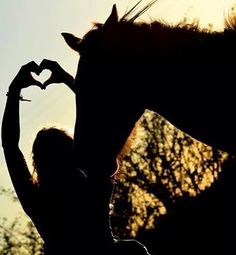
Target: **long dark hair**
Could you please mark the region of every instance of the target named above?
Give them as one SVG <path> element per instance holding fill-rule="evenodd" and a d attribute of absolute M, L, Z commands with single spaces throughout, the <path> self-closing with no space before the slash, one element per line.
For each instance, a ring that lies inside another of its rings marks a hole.
<path fill-rule="evenodd" d="M 45 175 L 50 175 L 48 174 L 56 175 L 55 169 L 59 170 L 65 167 L 72 165 L 73 159 L 73 139 L 66 130 L 53 127 L 48 128 L 43 128 L 38 132 L 33 144 L 32 150 L 33 168 L 34 170 L 33 175 L 33 179 L 34 183 L 40 184 L 41 181 L 43 181 Z M 50 173 L 49 174 L 48 169 L 51 169 Z"/>

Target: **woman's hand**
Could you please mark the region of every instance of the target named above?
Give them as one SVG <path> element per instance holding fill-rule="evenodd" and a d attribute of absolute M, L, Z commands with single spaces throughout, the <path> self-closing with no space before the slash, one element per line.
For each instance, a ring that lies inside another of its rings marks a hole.
<path fill-rule="evenodd" d="M 55 61 L 45 59 L 41 62 L 40 67 L 42 70 L 46 69 L 51 71 L 52 73 L 49 79 L 43 83 L 43 87 L 45 90 L 47 86 L 54 83 L 64 83 L 72 89 L 74 78 L 69 74 Z"/>
<path fill-rule="evenodd" d="M 20 92 L 21 90 L 22 89 L 30 86 L 35 85 L 41 88 L 42 90 L 43 86 L 42 83 L 34 79 L 32 75 L 32 72 L 37 74 L 38 75 L 40 74 L 42 70 L 40 66 L 39 66 L 33 61 L 22 66 L 19 71 L 15 78 L 13 80 L 10 86 L 9 87 L 9 92 L 15 91 L 16 92 Z"/>

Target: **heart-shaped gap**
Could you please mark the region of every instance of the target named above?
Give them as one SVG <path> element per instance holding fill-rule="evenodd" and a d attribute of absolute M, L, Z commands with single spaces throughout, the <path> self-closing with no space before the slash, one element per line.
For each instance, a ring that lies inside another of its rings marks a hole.
<path fill-rule="evenodd" d="M 42 84 L 49 79 L 52 73 L 50 70 L 45 70 L 47 69 L 43 70 L 38 76 L 36 73 L 32 72 L 31 73 L 34 79 L 42 83 Z"/>

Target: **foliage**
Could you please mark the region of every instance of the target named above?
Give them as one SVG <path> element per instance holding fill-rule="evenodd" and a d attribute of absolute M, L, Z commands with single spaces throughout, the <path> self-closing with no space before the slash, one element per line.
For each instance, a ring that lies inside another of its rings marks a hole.
<path fill-rule="evenodd" d="M 161 116 L 154 112 L 146 111 L 137 124 L 130 137 L 123 151 L 119 157 L 120 167 L 119 172 L 116 178 L 116 184 L 113 195 L 113 202 L 114 206 L 112 218 L 112 223 L 115 234 L 124 237 L 135 237 L 141 229 L 150 229 L 154 228 L 159 217 L 167 212 L 173 202 L 181 198 L 191 196 L 196 196 L 209 187 L 218 179 L 222 168 L 222 163 L 227 159 L 228 154 L 214 149 L 198 141 L 176 128 Z"/>
<path fill-rule="evenodd" d="M 12 221 L 4 217 L 2 219 L 0 216 L 0 255 L 33 255 L 31 254 L 38 255 L 43 255 L 43 242 L 34 226 L 31 221 L 22 216 L 23 217 L 17 217 Z M 5 196 L 9 198 L 14 202 L 19 202 L 15 194 L 12 190 L 0 187 L 0 196 Z"/>

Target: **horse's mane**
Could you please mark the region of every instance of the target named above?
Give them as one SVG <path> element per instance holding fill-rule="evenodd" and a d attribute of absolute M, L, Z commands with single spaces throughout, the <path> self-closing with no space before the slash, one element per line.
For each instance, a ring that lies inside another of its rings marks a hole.
<path fill-rule="evenodd" d="M 149 23 L 136 21 L 139 17 L 151 7 L 151 6 L 158 1 L 154 0 L 139 10 L 138 7 L 141 1 L 140 1 L 133 7 L 129 10 L 119 19 L 117 24 L 110 29 L 104 30 L 104 24 L 99 23 L 95 23 L 93 29 L 86 34 L 84 38 L 93 37 L 95 33 L 99 34 L 100 32 L 105 31 L 102 36 L 103 40 L 101 43 L 103 49 L 112 50 L 113 46 L 117 54 L 131 52 L 135 52 L 141 55 L 142 53 L 147 54 L 146 50 L 153 54 L 156 52 L 160 55 L 160 49 L 171 50 L 175 47 L 187 48 L 191 47 L 195 47 L 205 42 L 209 43 L 213 40 L 214 44 L 216 42 L 222 43 L 222 40 L 230 34 L 234 34 L 236 29 L 236 16 L 229 13 L 225 18 L 225 27 L 223 31 L 213 31 L 210 29 L 199 27 L 199 21 L 189 22 L 185 20 L 174 25 L 161 20 L 155 20 Z"/>
<path fill-rule="evenodd" d="M 121 21 L 136 22 L 134 21 L 138 18 L 154 5 L 157 1 L 158 0 L 153 0 L 149 3 L 139 10 L 138 9 L 139 4 L 143 1 L 139 0 L 131 9 L 126 12 L 120 20 Z M 207 28 L 200 28 L 199 25 L 199 20 L 194 19 L 194 21 L 190 23 L 186 23 L 185 19 L 184 17 L 183 21 L 173 26 L 167 24 L 164 20 L 154 21 L 154 23 L 159 22 L 157 23 L 162 23 L 163 25 L 172 27 L 173 28 L 180 28 L 190 30 L 199 31 L 212 32 L 212 30 Z M 236 23 L 235 6 L 233 6 L 224 16 L 224 29 L 227 30 L 235 31 L 236 27 Z M 224 11 L 225 13 L 225 10 L 221 10 Z"/>

